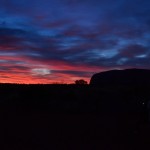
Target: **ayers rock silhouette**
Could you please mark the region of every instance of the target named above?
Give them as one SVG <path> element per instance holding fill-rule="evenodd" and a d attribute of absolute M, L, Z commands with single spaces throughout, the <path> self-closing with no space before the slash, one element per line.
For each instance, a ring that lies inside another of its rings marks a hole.
<path fill-rule="evenodd" d="M 130 85 L 134 86 L 139 85 L 145 86 L 146 85 L 150 85 L 150 70 L 144 69 L 126 69 L 124 70 L 112 70 L 99 73 L 95 74 L 92 76 L 90 81 L 90 85 L 103 86 L 112 86 L 117 85 L 126 86 Z"/>

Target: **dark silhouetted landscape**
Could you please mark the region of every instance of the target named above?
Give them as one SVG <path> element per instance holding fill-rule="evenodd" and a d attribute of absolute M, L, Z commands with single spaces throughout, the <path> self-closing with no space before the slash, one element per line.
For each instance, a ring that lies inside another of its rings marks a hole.
<path fill-rule="evenodd" d="M 60 84 L 52 85 L 36 84 L 31 85 L 21 84 L 0 84 L 0 97 L 1 139 L 4 149 L 26 150 L 33 149 L 45 150 L 49 149 L 82 150 L 86 149 L 97 150 L 95 149 L 104 150 L 127 150 L 146 149 L 150 148 L 149 137 L 150 133 L 149 112 L 149 102 L 150 96 L 149 92 L 150 86 L 146 80 L 149 80 L 149 70 L 141 70 L 129 69 L 131 70 L 117 71 L 111 71 L 97 74 L 93 76 L 89 85 L 85 84 L 59 85 Z"/>
<path fill-rule="evenodd" d="M 0 0 L 0 138 L 0 150 L 87 150 L 150 150 L 150 69 L 150 38 L 150 0 L 50 0 Z"/>

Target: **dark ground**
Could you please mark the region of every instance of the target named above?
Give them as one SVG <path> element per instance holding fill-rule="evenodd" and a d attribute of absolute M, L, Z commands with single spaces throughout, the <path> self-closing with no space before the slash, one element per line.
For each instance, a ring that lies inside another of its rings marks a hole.
<path fill-rule="evenodd" d="M 22 85 L 0 84 L 0 121 L 1 125 L 0 132 L 0 149 L 21 150 L 28 150 L 32 149 L 41 150 L 55 150 L 59 149 L 64 150 L 132 150 L 142 149 L 143 150 L 150 149 L 150 128 L 147 104 L 150 97 L 149 91 L 150 87 L 94 87 L 87 85 Z"/>

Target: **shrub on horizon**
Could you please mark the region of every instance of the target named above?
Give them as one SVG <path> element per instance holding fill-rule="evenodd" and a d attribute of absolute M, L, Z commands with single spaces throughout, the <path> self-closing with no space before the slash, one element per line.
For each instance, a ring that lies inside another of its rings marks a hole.
<path fill-rule="evenodd" d="M 83 85 L 88 84 L 87 81 L 86 81 L 82 79 L 78 80 L 77 81 L 76 79 L 75 84 L 80 85 L 78 84 L 82 85 L 81 84 Z"/>

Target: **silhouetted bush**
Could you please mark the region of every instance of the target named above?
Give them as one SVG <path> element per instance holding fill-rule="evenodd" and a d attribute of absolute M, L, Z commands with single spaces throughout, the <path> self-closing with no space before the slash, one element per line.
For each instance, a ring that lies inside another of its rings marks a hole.
<path fill-rule="evenodd" d="M 82 85 L 88 84 L 86 83 L 88 82 L 82 79 L 78 80 L 77 81 L 76 79 L 75 84 L 81 84 L 79 85 L 83 84 Z"/>

